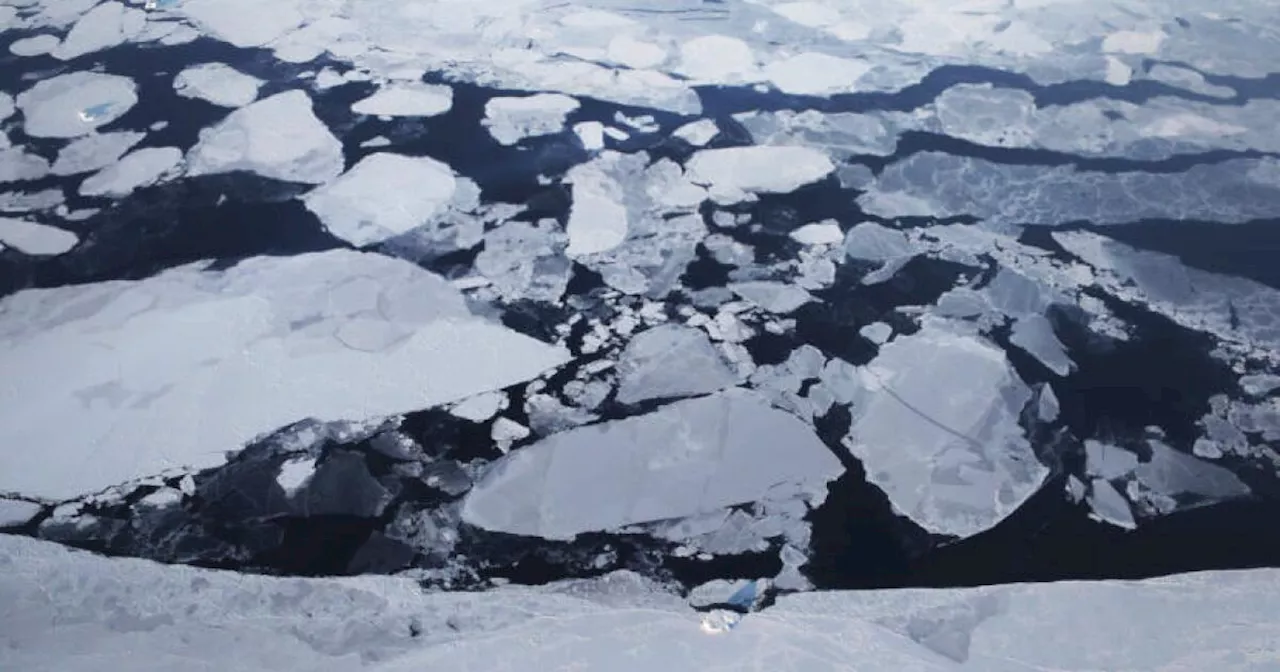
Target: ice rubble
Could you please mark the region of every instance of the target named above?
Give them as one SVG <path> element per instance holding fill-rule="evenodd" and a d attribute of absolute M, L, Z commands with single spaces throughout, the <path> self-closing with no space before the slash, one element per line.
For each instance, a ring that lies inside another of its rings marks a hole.
<path fill-rule="evenodd" d="M 931 532 L 966 537 L 990 528 L 1009 514 L 1037 489 L 1049 471 L 1039 463 L 1017 420 L 1032 395 L 997 346 L 934 321 L 927 321 L 916 335 L 900 336 L 881 348 L 876 358 L 849 380 L 834 379 L 838 395 L 852 398 L 853 421 L 845 445 L 867 466 L 868 480 L 883 489 L 896 509 Z"/>
<path fill-rule="evenodd" d="M 581 104 L 574 98 L 558 94 L 536 94 L 528 97 L 495 97 L 485 104 L 485 117 L 482 122 L 493 138 L 503 145 L 512 145 L 526 138 L 563 132 L 567 116 L 579 108 Z"/>
<path fill-rule="evenodd" d="M 764 498 L 771 490 L 792 483 L 813 495 L 824 491 L 825 483 L 838 476 L 843 467 L 807 426 L 792 416 L 770 406 L 753 393 L 735 389 L 705 397 L 677 402 L 645 415 L 561 432 L 495 462 L 467 496 L 461 513 L 465 522 L 490 530 L 564 540 L 584 532 L 613 529 L 637 523 L 692 516 Z"/>
<path fill-rule="evenodd" d="M 10 247 L 29 255 L 56 255 L 64 253 L 74 247 L 78 242 L 77 236 L 70 232 L 51 226 L 23 220 L 0 216 L 0 248 Z"/>
<path fill-rule="evenodd" d="M 59 46 L 48 52 L 53 56 L 61 60 L 71 60 L 81 56 L 117 46 L 139 35 L 143 30 L 147 22 L 146 13 L 141 10 L 125 6 L 119 2 L 109 1 L 98 5 L 84 14 L 66 35 Z"/>
<path fill-rule="evenodd" d="M 52 174 L 62 176 L 80 174 L 99 170 L 116 162 L 145 137 L 144 133 L 129 131 L 119 131 L 106 133 L 92 133 L 73 140 L 61 149 L 56 160 L 51 169 Z"/>
<path fill-rule="evenodd" d="M 443 280 L 406 262 L 346 250 L 279 258 L 252 258 L 223 271 L 202 271 L 200 264 L 176 268 L 145 280 L 23 291 L 0 300 L 0 367 L 7 375 L 0 397 L 0 444 L 42 448 L 0 454 L 0 490 L 61 499 L 176 467 L 211 467 L 254 436 L 306 417 L 331 420 L 395 414 L 439 404 L 518 382 L 564 361 L 564 352 L 469 315 L 461 295 Z"/>
<path fill-rule="evenodd" d="M 121 117 L 138 102 L 136 83 L 127 77 L 91 72 L 74 72 L 43 79 L 16 97 L 16 106 L 23 114 L 25 132 L 30 136 L 48 138 L 72 138 L 86 134 Z"/>
<path fill-rule="evenodd" d="M 619 376 L 617 400 L 625 404 L 633 404 L 653 399 L 690 396 L 716 391 L 734 384 L 737 378 L 703 331 L 679 325 L 659 325 L 636 334 L 621 352 L 617 366 Z"/>
<path fill-rule="evenodd" d="M 178 171 L 182 161 L 182 151 L 174 147 L 146 147 L 131 153 L 82 182 L 78 192 L 83 196 L 95 196 L 116 198 L 126 196 L 137 189 L 153 185 Z"/>
<path fill-rule="evenodd" d="M 770 608 L 744 616 L 731 632 L 709 637 L 683 601 L 628 573 L 537 587 L 506 586 L 483 592 L 424 592 L 409 577 L 278 578 L 104 557 L 20 537 L 0 537 L 0 631 L 0 664 L 11 670 L 78 672 L 110 667 L 148 672 L 172 669 L 174 659 L 210 669 L 250 668 L 267 672 L 397 672 L 427 669 L 505 669 L 515 660 L 528 669 L 558 669 L 572 665 L 623 672 L 659 669 L 844 669 L 854 660 L 864 672 L 1068 669 L 1262 669 L 1280 655 L 1276 630 L 1279 572 L 1269 569 L 1200 573 L 1151 580 L 1025 584 L 962 589 L 822 592 L 783 596 Z M 49 624 L 74 622 L 75 637 Z"/>
<path fill-rule="evenodd" d="M 174 90 L 183 97 L 200 99 L 221 107 L 236 108 L 245 106 L 257 99 L 259 90 L 264 82 L 223 63 L 212 62 L 189 66 L 182 70 L 174 79 Z"/>
<path fill-rule="evenodd" d="M 431 117 L 447 113 L 453 107 L 453 92 L 450 87 L 443 85 L 433 85 L 414 82 L 392 82 L 368 97 L 354 103 L 350 109 L 358 114 L 394 117 Z"/>
<path fill-rule="evenodd" d="M 787 193 L 824 178 L 835 170 L 835 164 L 820 150 L 809 147 L 767 146 L 751 146 L 700 150 L 686 163 L 690 182 L 708 187 L 713 198 L 724 203 L 745 200 L 751 192 L 767 193 Z"/>
<path fill-rule="evenodd" d="M 304 197 L 305 206 L 316 215 L 330 232 L 358 247 L 379 243 L 428 223 L 454 205 L 470 210 L 478 205 L 478 190 L 470 181 L 456 177 L 449 166 L 429 157 L 413 157 L 380 152 L 368 155 L 337 179 L 311 192 Z"/>
<path fill-rule="evenodd" d="M 277 94 L 233 111 L 219 123 L 200 132 L 199 142 L 187 153 L 188 173 L 194 176 L 237 171 L 246 171 L 282 181 L 315 184 L 327 182 L 342 173 L 344 162 L 341 143 L 314 114 L 310 97 L 300 89 Z"/>

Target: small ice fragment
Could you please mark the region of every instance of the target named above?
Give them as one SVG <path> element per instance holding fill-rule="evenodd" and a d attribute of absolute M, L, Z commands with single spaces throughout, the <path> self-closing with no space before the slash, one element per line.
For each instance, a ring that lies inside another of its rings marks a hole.
<path fill-rule="evenodd" d="M 702 119 L 680 127 L 673 132 L 673 136 L 682 140 L 695 147 L 703 147 L 712 141 L 719 133 L 719 128 L 712 119 Z"/>
<path fill-rule="evenodd" d="M 859 332 L 866 339 L 878 345 L 884 344 L 892 335 L 893 331 L 891 326 L 882 322 L 876 322 L 862 327 Z"/>
<path fill-rule="evenodd" d="M 813 246 L 838 244 L 844 240 L 844 234 L 835 220 L 826 220 L 822 222 L 807 224 L 792 231 L 789 235 L 792 239 L 804 245 L 809 245 Z"/>
<path fill-rule="evenodd" d="M 351 108 L 354 113 L 366 115 L 397 117 L 431 117 L 447 113 L 453 106 L 453 90 L 447 86 L 413 82 L 391 84 L 368 97 L 353 104 Z"/>
<path fill-rule="evenodd" d="M 581 106 L 576 99 L 560 94 L 543 93 L 524 97 L 501 97 L 491 99 L 485 106 L 486 116 L 482 123 L 488 128 L 490 135 L 502 145 L 512 145 L 526 138 L 557 133 L 563 130 L 566 117 Z"/>

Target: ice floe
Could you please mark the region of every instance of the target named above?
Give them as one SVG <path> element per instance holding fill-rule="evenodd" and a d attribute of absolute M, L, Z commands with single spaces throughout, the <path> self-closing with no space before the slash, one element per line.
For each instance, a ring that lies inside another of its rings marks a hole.
<path fill-rule="evenodd" d="M 9 46 L 9 50 L 13 55 L 27 57 L 48 54 L 60 45 L 61 41 L 57 36 L 49 34 L 40 34 L 14 40 Z"/>
<path fill-rule="evenodd" d="M 183 157 L 180 149 L 173 147 L 147 147 L 132 152 L 82 182 L 78 192 L 84 196 L 121 197 L 126 196 L 137 189 L 153 185 L 179 172 Z"/>
<path fill-rule="evenodd" d="M 109 1 L 98 5 L 83 15 L 67 34 L 58 47 L 53 49 L 48 53 L 61 60 L 70 60 L 119 45 L 139 35 L 145 27 L 147 20 L 145 11 L 125 6 L 121 2 Z"/>
<path fill-rule="evenodd" d="M 762 75 L 783 93 L 802 95 L 825 95 L 848 92 L 856 89 L 857 82 L 872 69 L 872 62 L 856 60 L 819 53 L 806 52 L 773 61 L 763 68 Z"/>
<path fill-rule="evenodd" d="M 703 147 L 711 142 L 720 132 L 718 127 L 714 120 L 708 119 L 702 119 L 677 128 L 672 135 L 696 147 Z"/>
<path fill-rule="evenodd" d="M 200 175 L 244 171 L 283 181 L 316 184 L 327 182 L 343 173 L 344 161 L 341 143 L 314 113 L 311 100 L 302 90 L 293 90 L 274 95 L 233 111 L 219 123 L 201 131 L 199 141 L 187 154 L 188 172 L 192 175 Z"/>
<path fill-rule="evenodd" d="M 49 174 L 50 168 L 49 162 L 39 155 L 28 153 L 19 147 L 0 148 L 0 183 L 37 180 Z"/>
<path fill-rule="evenodd" d="M 61 149 L 56 160 L 51 169 L 52 174 L 63 176 L 79 174 L 99 170 L 116 162 L 145 137 L 144 133 L 129 131 L 119 131 L 106 133 L 85 135 L 72 141 Z"/>
<path fill-rule="evenodd" d="M 835 164 L 820 150 L 808 147 L 768 146 L 752 146 L 701 150 L 688 160 L 687 166 L 690 182 L 708 187 L 713 198 L 725 202 L 744 201 L 751 192 L 767 193 L 787 193 L 824 178 L 835 170 Z"/>
<path fill-rule="evenodd" d="M 558 94 L 536 94 L 528 97 L 496 97 L 486 103 L 483 123 L 493 138 L 503 145 L 512 145 L 526 138 L 560 132 L 564 129 L 566 117 L 581 106 L 575 98 Z"/>
<path fill-rule="evenodd" d="M 475 270 L 491 281 L 499 295 L 513 301 L 522 299 L 551 302 L 558 301 L 566 290 L 573 270 L 571 262 L 563 255 L 569 239 L 555 221 L 549 219 L 537 222 L 509 221 L 485 233 L 483 237 L 483 248 L 476 257 Z"/>
<path fill-rule="evenodd" d="M 222 271 L 203 271 L 201 263 L 167 271 L 146 280 L 23 291 L 0 300 L 0 366 L 7 374 L 0 398 L 0 439 L 6 445 L 40 445 L 40 451 L 6 451 L 0 458 L 0 490 L 60 499 L 178 467 L 210 467 L 257 435 L 306 417 L 331 420 L 389 415 L 436 405 L 519 382 L 564 361 L 564 352 L 469 315 L 461 295 L 440 278 L 402 261 L 347 250 L 279 258 L 255 257 Z"/>
<path fill-rule="evenodd" d="M 70 250 L 78 243 L 78 237 L 73 233 L 51 226 L 14 218 L 0 217 L 0 244 L 30 255 L 58 255 Z"/>
<path fill-rule="evenodd" d="M 294 0 L 284 0 L 266 5 L 249 0 L 188 0 L 178 5 L 177 9 L 198 27 L 215 37 L 239 47 L 259 47 L 274 41 L 304 23 L 306 18 L 299 10 Z"/>
<path fill-rule="evenodd" d="M 353 112 L 360 114 L 393 117 L 431 117 L 447 113 L 453 106 L 453 92 L 450 87 L 443 85 L 434 85 L 415 82 L 392 82 L 368 97 L 354 103 L 351 108 Z"/>
<path fill-rule="evenodd" d="M 793 312 L 803 305 L 813 300 L 812 295 L 802 287 L 786 283 L 769 281 L 749 281 L 729 284 L 728 288 L 734 293 L 746 300 L 766 311 L 777 314 L 787 314 Z"/>
<path fill-rule="evenodd" d="M 43 510 L 42 506 L 32 502 L 14 499 L 0 498 L 0 528 L 10 528 L 25 525 Z"/>
<path fill-rule="evenodd" d="M 468 495 L 463 506 L 463 520 L 493 531 L 561 539 L 590 531 L 607 530 L 637 523 L 691 516 L 763 498 L 771 489 L 791 483 L 805 490 L 825 492 L 825 484 L 843 470 L 833 454 L 798 419 L 771 407 L 749 391 L 732 390 L 711 396 L 678 402 L 641 417 L 603 423 L 557 434 L 509 455 L 491 468 Z"/>
<path fill-rule="evenodd" d="M 43 79 L 17 96 L 16 105 L 23 114 L 25 132 L 32 137 L 61 138 L 74 138 L 88 133 L 121 117 L 138 102 L 136 84 L 129 77 L 91 72 L 74 72 Z"/>
<path fill-rule="evenodd" d="M 460 189 L 460 180 L 447 165 L 428 157 L 412 157 L 382 152 L 367 156 L 339 178 L 309 193 L 304 199 L 307 208 L 317 215 L 330 232 L 358 247 L 379 243 L 430 222 L 459 199 L 471 198 L 470 208 L 475 206 L 475 189 Z"/>
<path fill-rule="evenodd" d="M 648 400 L 698 395 L 716 391 L 734 384 L 737 378 L 703 331 L 679 325 L 662 325 L 637 333 L 620 354 L 617 366 L 619 376 L 617 400 L 625 404 L 633 404 Z"/>
<path fill-rule="evenodd" d="M 259 90 L 264 82 L 258 78 L 245 74 L 226 64 L 214 62 L 190 66 L 182 70 L 174 79 L 174 88 L 177 93 L 184 97 L 204 100 L 215 105 L 232 108 L 242 107 L 251 103 L 257 98 Z"/>

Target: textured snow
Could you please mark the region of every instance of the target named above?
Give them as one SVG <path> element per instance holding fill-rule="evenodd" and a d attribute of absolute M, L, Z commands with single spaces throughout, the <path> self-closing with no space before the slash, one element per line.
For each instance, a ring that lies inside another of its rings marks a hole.
<path fill-rule="evenodd" d="M 977 337 L 948 331 L 946 327 L 928 322 L 917 334 L 899 337 L 881 348 L 877 357 L 860 371 L 847 446 L 866 466 L 869 480 L 886 493 L 896 509 L 929 531 L 963 537 L 973 535 L 998 523 L 1036 490 L 1049 472 L 1040 464 L 1017 423 L 1020 413 L 1032 396 L 999 348 Z"/>
<path fill-rule="evenodd" d="M 730 202 L 744 200 L 749 192 L 772 193 L 788 193 L 802 186 L 821 180 L 835 170 L 835 166 L 821 150 L 805 147 L 767 146 L 753 146 L 700 150 L 691 157 L 687 165 L 690 181 L 708 187 L 714 199 Z"/>
<path fill-rule="evenodd" d="M 712 392 L 734 384 L 737 378 L 703 331 L 679 325 L 661 325 L 641 332 L 634 336 L 620 354 L 617 366 L 619 377 L 617 400 L 625 404 L 635 404 L 646 400 L 697 395 Z"/>
<path fill-rule="evenodd" d="M 225 119 L 212 127 L 201 131 L 199 141 L 187 155 L 189 175 L 200 175 L 245 171 L 284 181 L 312 184 L 324 183 L 342 173 L 344 162 L 341 143 L 314 113 L 310 98 L 300 89 L 277 94 L 231 112 Z"/>
<path fill-rule="evenodd" d="M 440 278 L 405 262 L 347 250 L 280 258 L 252 258 L 223 271 L 201 271 L 199 264 L 172 269 L 145 280 L 23 291 L 0 300 L 0 365 L 7 383 L 0 391 L 0 444 L 41 446 L 40 451 L 6 451 L 0 455 L 0 490 L 62 499 L 175 467 L 209 467 L 257 435 L 310 416 L 321 420 L 362 419 L 424 408 L 519 382 L 564 361 L 564 352 L 470 316 L 459 293 Z"/>
<path fill-rule="evenodd" d="M 644 416 L 602 423 L 557 434 L 505 457 L 488 470 L 464 501 L 462 513 L 464 521 L 489 530 L 565 540 L 583 532 L 612 529 L 637 523 L 697 515 L 762 498 L 775 487 L 793 483 L 807 490 L 818 490 L 841 473 L 841 465 L 805 424 L 745 391 L 731 390 L 711 396 L 677 402 Z"/>
<path fill-rule="evenodd" d="M 16 105 L 24 117 L 24 131 L 32 137 L 72 138 L 89 133 L 100 126 L 113 122 L 131 109 L 138 101 L 136 84 L 128 77 L 91 72 L 75 72 L 43 79 L 16 97 Z"/>
<path fill-rule="evenodd" d="M 525 97 L 496 97 L 486 103 L 483 123 L 493 138 L 503 145 L 512 145 L 526 138 L 563 132 L 567 116 L 579 108 L 580 104 L 576 99 L 558 94 L 537 94 Z"/>
<path fill-rule="evenodd" d="M 359 114 L 395 117 L 403 116 L 420 117 L 436 116 L 447 112 L 453 107 L 453 92 L 450 87 L 443 85 L 432 85 L 420 83 L 397 82 L 390 84 L 368 97 L 354 103 L 351 110 Z"/>
<path fill-rule="evenodd" d="M 446 211 L 458 192 L 458 179 L 447 165 L 428 157 L 411 157 L 388 153 L 377 153 L 367 156 L 339 178 L 309 193 L 304 199 L 307 208 L 317 215 L 331 233 L 359 247 L 381 242 L 428 223 L 436 216 Z"/>
<path fill-rule="evenodd" d="M 82 182 L 78 193 L 84 196 L 124 197 L 137 189 L 152 185 L 173 174 L 177 171 L 182 161 L 182 151 L 174 147 L 146 147 L 133 152 Z"/>
<path fill-rule="evenodd" d="M 26 538 L 5 535 L 0 542 L 0 666 L 30 672 L 83 672 L 106 669 L 158 672 L 180 665 L 199 670 L 251 669 L 266 672 L 565 669 L 633 671 L 743 669 L 806 671 L 849 669 L 852 660 L 860 672 L 1094 670 L 1266 670 L 1280 655 L 1280 571 L 1271 569 L 1207 572 L 1142 581 L 1063 582 L 935 590 L 875 590 L 784 595 L 770 608 L 744 616 L 733 630 L 714 637 L 701 631 L 700 618 L 677 597 L 659 592 L 631 574 L 536 587 L 507 586 L 484 592 L 424 592 L 411 577 L 284 578 L 173 566 L 100 556 Z"/>
<path fill-rule="evenodd" d="M 145 137 L 144 133 L 128 131 L 119 131 L 99 134 L 95 133 L 75 139 L 61 149 L 51 171 L 54 175 L 71 175 L 95 171 L 115 163 L 135 145 Z"/>
<path fill-rule="evenodd" d="M 127 7 L 119 2 L 110 1 L 100 4 L 84 14 L 68 33 L 59 46 L 48 53 L 61 60 L 71 60 L 87 54 L 110 48 L 119 45 L 141 33 L 147 23 L 146 12 L 133 8 Z"/>
<path fill-rule="evenodd" d="M 174 89 L 180 96 L 204 100 L 215 105 L 232 108 L 242 107 L 251 103 L 257 98 L 259 90 L 264 82 L 257 78 L 243 73 L 228 65 L 214 62 L 190 66 L 182 70 L 174 79 Z"/>
<path fill-rule="evenodd" d="M 77 236 L 72 233 L 52 226 L 6 217 L 0 217 L 0 244 L 30 255 L 55 255 L 64 253 L 74 247 L 78 242 Z"/>

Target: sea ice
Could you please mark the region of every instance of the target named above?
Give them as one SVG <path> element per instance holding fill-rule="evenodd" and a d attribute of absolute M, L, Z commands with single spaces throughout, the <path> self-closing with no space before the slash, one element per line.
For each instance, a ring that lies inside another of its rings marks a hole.
<path fill-rule="evenodd" d="M 40 451 L 0 451 L 0 490 L 59 500 L 177 467 L 213 467 L 254 437 L 309 416 L 323 421 L 392 415 L 445 403 L 520 382 L 565 361 L 565 352 L 469 315 L 463 297 L 444 280 L 407 262 L 377 255 L 337 250 L 289 257 L 253 257 L 224 270 L 202 270 L 205 263 L 179 267 L 140 281 L 121 281 L 18 292 L 0 300 L 0 367 L 7 383 L 0 388 L 0 444 L 40 446 Z"/>
<path fill-rule="evenodd" d="M 145 137 L 145 133 L 129 131 L 117 131 L 106 133 L 85 135 L 72 141 L 62 148 L 51 170 L 53 174 L 61 176 L 80 174 L 99 170 L 116 162 Z"/>
<path fill-rule="evenodd" d="M 47 175 L 50 171 L 49 163 L 42 157 L 36 154 L 28 153 L 19 147 L 0 148 L 0 183 L 37 180 Z"/>
<path fill-rule="evenodd" d="M 48 138 L 72 138 L 89 133 L 95 129 L 118 119 L 131 109 L 138 101 L 136 84 L 127 77 L 91 72 L 72 72 L 43 79 L 16 97 L 16 107 L 23 112 L 25 132 L 30 136 Z"/>
<path fill-rule="evenodd" d="M 1057 337 L 1049 320 L 1042 315 L 1030 314 L 1019 318 L 1014 324 L 1010 338 L 1011 343 L 1030 354 L 1058 376 L 1067 376 L 1074 368 L 1074 364 L 1066 353 L 1065 348 Z"/>
<path fill-rule="evenodd" d="M 844 241 L 845 235 L 836 220 L 827 220 L 822 222 L 806 224 L 790 232 L 789 237 L 799 243 L 810 246 L 839 244 Z"/>
<path fill-rule="evenodd" d="M 57 36 L 49 34 L 40 34 L 13 41 L 9 46 L 9 52 L 17 56 L 28 57 L 48 54 L 59 46 L 61 42 Z"/>
<path fill-rule="evenodd" d="M 763 498 L 771 490 L 789 483 L 816 494 L 841 472 L 841 464 L 807 426 L 787 413 L 773 408 L 749 391 L 731 390 L 711 396 L 677 402 L 646 415 L 561 432 L 513 453 L 493 465 L 464 500 L 462 515 L 466 522 L 489 530 L 564 540 L 584 532 L 614 529 L 632 524 L 696 515 Z"/>
<path fill-rule="evenodd" d="M 685 326 L 668 324 L 647 329 L 634 336 L 620 354 L 617 366 L 619 377 L 617 400 L 626 405 L 654 399 L 690 396 L 712 392 L 734 384 L 737 378 L 703 331 Z"/>
<path fill-rule="evenodd" d="M 238 47 L 261 47 L 277 39 L 301 25 L 306 19 L 299 11 L 294 0 L 283 0 L 266 4 L 250 0 L 187 0 L 176 7 L 197 26 L 215 37 Z"/>
<path fill-rule="evenodd" d="M 341 143 L 314 113 L 311 100 L 303 90 L 290 90 L 258 101 L 234 111 L 213 127 L 202 130 L 198 142 L 187 154 L 188 173 L 195 176 L 240 171 L 246 171 L 277 180 L 309 184 L 320 184 L 335 178 L 343 172 L 344 162 Z"/>
<path fill-rule="evenodd" d="M 594 254 L 607 251 L 617 247 L 626 239 L 628 231 L 628 211 L 623 202 L 623 188 L 604 167 L 614 161 L 618 155 L 607 153 L 601 157 L 606 163 L 595 161 L 575 166 L 566 176 L 565 181 L 572 185 L 572 204 L 566 229 L 569 237 L 569 243 L 566 254 L 572 257 Z"/>
<path fill-rule="evenodd" d="M 41 512 L 42 508 L 39 504 L 21 500 L 0 498 L 0 529 L 25 525 Z"/>
<path fill-rule="evenodd" d="M 83 196 L 124 197 L 137 189 L 153 185 L 178 171 L 182 161 L 182 151 L 174 147 L 147 147 L 135 151 L 83 181 L 78 192 Z"/>
<path fill-rule="evenodd" d="M 482 123 L 488 128 L 490 135 L 502 145 L 512 145 L 526 138 L 557 133 L 563 131 L 567 116 L 579 108 L 581 104 L 575 99 L 566 95 L 545 93 L 524 97 L 499 97 L 491 99 L 485 106 L 485 117 Z"/>
<path fill-rule="evenodd" d="M 59 46 L 48 52 L 53 56 L 61 60 L 71 60 L 87 54 L 117 46 L 139 35 L 143 30 L 147 22 L 146 13 L 138 9 L 127 7 L 119 2 L 109 1 L 98 5 L 83 15 L 68 33 Z"/>
<path fill-rule="evenodd" d="M 801 306 L 813 300 L 812 295 L 802 287 L 787 283 L 770 281 L 749 281 L 729 284 L 728 288 L 739 296 L 766 311 L 782 315 L 792 313 Z"/>
<path fill-rule="evenodd" d="M 356 114 L 396 117 L 431 117 L 447 113 L 453 107 L 453 92 L 450 87 L 443 85 L 434 85 L 417 82 L 395 82 L 388 85 L 368 97 L 354 103 L 351 108 Z"/>
<path fill-rule="evenodd" d="M 26 254 L 43 256 L 61 254 L 73 248 L 78 242 L 77 236 L 70 232 L 51 226 L 14 218 L 0 217 L 0 244 L 6 247 L 10 247 Z"/>
<path fill-rule="evenodd" d="M 258 78 L 245 74 L 226 64 L 214 62 L 190 66 L 182 70 L 174 79 L 174 90 L 183 97 L 200 99 L 221 107 L 238 108 L 250 104 L 257 98 L 259 90 L 264 82 Z"/>
<path fill-rule="evenodd" d="M 730 202 L 744 200 L 749 192 L 772 193 L 787 193 L 805 185 L 819 181 L 835 170 L 835 166 L 821 150 L 806 147 L 772 146 L 751 146 L 701 150 L 694 154 L 687 163 L 689 178 L 693 183 L 708 187 L 713 198 Z"/>
<path fill-rule="evenodd" d="M 702 119 L 684 125 L 678 128 L 673 132 L 673 136 L 682 140 L 695 147 L 703 147 L 710 143 L 720 132 L 716 122 L 710 119 Z"/>
<path fill-rule="evenodd" d="M 783 93 L 798 95 L 827 95 L 855 90 L 857 81 L 871 70 L 872 64 L 868 61 L 843 58 L 820 53 L 807 52 L 770 62 L 763 70 L 763 77 L 768 80 Z"/>

